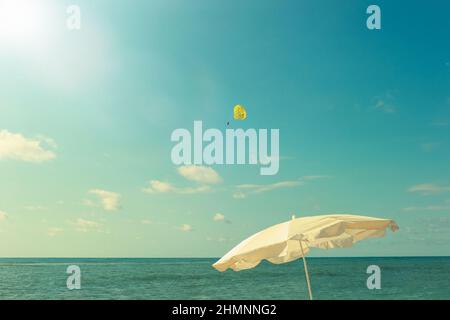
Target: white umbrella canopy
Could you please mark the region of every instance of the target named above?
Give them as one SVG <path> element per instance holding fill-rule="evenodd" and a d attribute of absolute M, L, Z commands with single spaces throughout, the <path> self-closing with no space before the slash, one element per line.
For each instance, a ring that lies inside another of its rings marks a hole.
<path fill-rule="evenodd" d="M 298 218 L 275 225 L 259 232 L 246 239 L 236 246 L 212 266 L 222 272 L 230 268 L 234 271 L 238 271 L 255 267 L 264 259 L 276 264 L 286 263 L 299 258 L 304 258 L 312 247 L 326 249 L 351 247 L 354 243 L 367 238 L 383 237 L 388 226 L 393 232 L 399 229 L 394 220 L 346 214 L 333 214 Z M 304 260 L 310 298 L 312 298 L 307 271 L 306 259 Z"/>

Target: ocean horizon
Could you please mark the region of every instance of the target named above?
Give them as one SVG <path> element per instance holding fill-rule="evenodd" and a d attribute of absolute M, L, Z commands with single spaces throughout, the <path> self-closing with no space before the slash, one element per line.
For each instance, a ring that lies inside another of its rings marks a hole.
<path fill-rule="evenodd" d="M 289 299 L 300 300 L 308 298 L 305 276 L 302 261 L 298 260 L 283 265 L 275 265 L 265 261 L 255 268 L 238 272 L 229 271 L 221 273 L 210 266 L 219 258 L 0 258 L 0 299 L 38 299 L 61 300 L 98 299 L 102 300 L 121 299 L 177 300 L 182 299 L 224 299 L 237 300 L 244 299 L 267 300 Z M 311 257 L 307 259 L 314 299 L 413 299 L 450 299 L 450 257 L 446 256 L 390 257 Z M 81 271 L 81 290 L 68 290 L 66 283 L 69 276 L 66 272 L 69 265 L 77 265 Z M 369 275 L 366 268 L 371 265 L 379 266 L 381 271 L 381 288 L 369 290 L 366 283 Z"/>

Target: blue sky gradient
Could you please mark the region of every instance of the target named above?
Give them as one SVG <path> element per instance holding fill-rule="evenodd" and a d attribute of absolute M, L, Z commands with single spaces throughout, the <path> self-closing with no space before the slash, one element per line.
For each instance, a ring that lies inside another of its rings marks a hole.
<path fill-rule="evenodd" d="M 209 0 L 179 1 L 75 1 L 82 11 L 81 31 L 70 31 L 65 27 L 66 7 L 73 2 L 38 0 L 34 12 L 46 23 L 27 35 L 0 38 L 0 126 L 4 139 L 38 141 L 40 148 L 53 152 L 48 160 L 29 144 L 25 145 L 41 155 L 35 161 L 0 150 L 0 242 L 0 256 L 164 257 L 221 256 L 244 238 L 268 226 L 289 219 L 292 213 L 299 216 L 332 213 L 350 213 L 396 219 L 400 232 L 360 243 L 353 248 L 329 251 L 313 250 L 314 256 L 450 255 L 450 80 L 449 3 L 445 1 L 377 1 L 382 13 L 382 30 L 370 31 L 366 27 L 368 1 L 227 1 L 220 4 Z M 276 176 L 259 176 L 259 166 L 212 166 L 222 181 L 208 184 L 210 191 L 185 194 L 176 191 L 144 193 L 152 179 L 180 189 L 203 185 L 180 175 L 170 158 L 172 130 L 180 128 L 192 129 L 194 120 L 202 120 L 204 127 L 225 130 L 228 120 L 233 128 L 278 128 L 280 132 L 280 170 Z M 247 194 L 242 200 L 233 196 L 242 184 L 268 185 L 295 181 L 283 187 Z M 234 104 L 245 105 L 249 118 L 238 123 L 231 118 Z M 92 189 L 115 193 L 101 196 Z M 109 196 L 110 204 L 102 203 Z"/>

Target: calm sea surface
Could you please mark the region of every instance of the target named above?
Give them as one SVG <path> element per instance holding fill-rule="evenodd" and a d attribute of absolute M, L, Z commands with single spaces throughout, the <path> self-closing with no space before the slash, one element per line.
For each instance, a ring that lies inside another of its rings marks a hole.
<path fill-rule="evenodd" d="M 302 261 L 298 260 L 284 265 L 274 265 L 264 262 L 254 269 L 238 272 L 228 271 L 222 274 L 210 266 L 218 259 L 86 259 L 82 258 L 54 259 L 28 259 L 0 258 L 0 299 L 307 299 L 307 290 Z M 309 258 L 308 262 L 314 297 L 318 299 L 450 299 L 450 257 L 419 257 L 381 258 Z M 67 277 L 66 270 L 69 265 L 78 265 L 81 269 L 81 290 L 68 290 L 66 285 Z M 381 269 L 381 290 L 369 290 L 366 285 L 367 277 L 366 270 L 369 265 L 378 265 Z"/>

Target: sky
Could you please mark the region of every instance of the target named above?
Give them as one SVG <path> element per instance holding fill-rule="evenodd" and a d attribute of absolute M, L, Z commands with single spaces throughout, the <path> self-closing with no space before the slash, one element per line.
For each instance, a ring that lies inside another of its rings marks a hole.
<path fill-rule="evenodd" d="M 381 30 L 369 30 L 366 25 L 368 1 L 267 1 L 132 1 L 112 1 L 0 0 L 0 257 L 218 257 L 255 232 L 290 218 L 331 213 L 347 213 L 394 219 L 401 229 L 382 238 L 363 241 L 349 249 L 313 250 L 311 256 L 401 256 L 450 255 L 450 25 L 448 1 L 375 1 L 381 7 Z M 261 176 L 257 165 L 220 165 L 193 167 L 178 167 L 171 162 L 171 133 L 179 127 L 192 131 L 194 120 L 202 120 L 204 128 L 216 128 L 224 132 L 229 120 L 231 128 L 280 129 L 280 168 L 276 175 Z M 81 30 L 67 29 L 67 6 L 77 4 L 81 11 Z M 243 121 L 233 121 L 233 105 L 244 105 L 249 116 Z"/>

